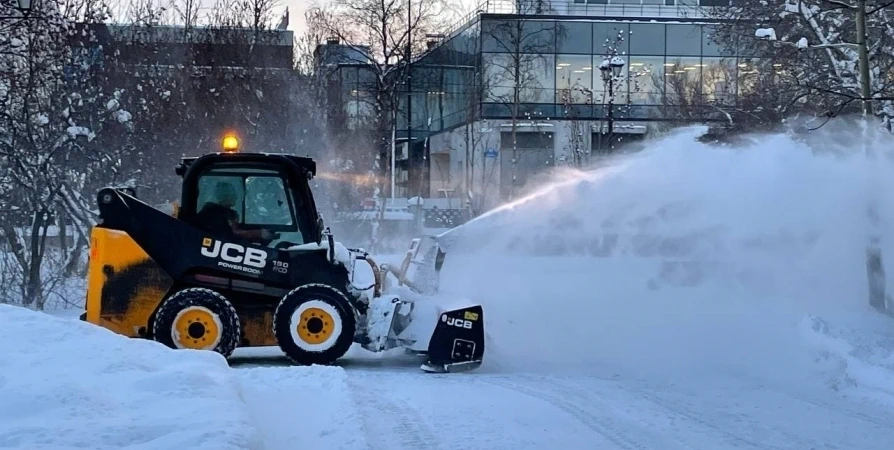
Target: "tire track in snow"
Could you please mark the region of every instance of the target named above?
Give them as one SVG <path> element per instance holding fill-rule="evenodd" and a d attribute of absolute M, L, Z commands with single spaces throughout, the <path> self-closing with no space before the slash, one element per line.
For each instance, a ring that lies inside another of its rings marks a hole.
<path fill-rule="evenodd" d="M 616 446 L 619 450 L 647 450 L 670 449 L 665 445 L 655 447 L 644 444 L 642 441 L 632 438 L 632 436 L 641 436 L 645 430 L 636 430 L 626 434 L 621 428 L 626 426 L 609 417 L 600 417 L 570 401 L 565 398 L 580 398 L 578 393 L 570 393 L 561 388 L 556 389 L 553 381 L 526 375 L 515 375 L 512 380 L 526 380 L 525 385 L 505 379 L 490 378 L 482 382 L 525 395 L 541 400 L 561 410 L 595 433 L 601 438 Z"/>
<path fill-rule="evenodd" d="M 773 428 L 765 431 L 771 431 L 785 437 L 787 442 L 798 442 L 797 447 L 782 446 L 768 442 L 768 436 L 756 427 L 752 427 L 753 437 L 730 431 L 729 423 L 741 424 L 746 417 L 754 423 L 753 417 L 739 415 L 738 420 L 720 424 L 713 420 L 709 420 L 704 417 L 711 417 L 711 409 L 701 409 L 697 411 L 683 402 L 672 399 L 653 388 L 634 389 L 629 385 L 615 381 L 613 385 L 618 389 L 632 396 L 639 397 L 663 410 L 669 415 L 683 418 L 688 421 L 712 432 L 721 438 L 723 442 L 736 448 L 750 448 L 762 450 L 788 450 L 792 448 L 803 449 L 816 448 L 816 443 L 807 443 L 803 437 L 779 428 Z M 727 408 L 722 408 L 719 412 L 730 414 Z M 680 391 L 680 395 L 686 394 Z"/>
<path fill-rule="evenodd" d="M 832 402 L 804 389 L 784 388 L 780 386 L 771 385 L 749 378 L 748 381 L 761 386 L 763 390 L 768 390 L 792 400 L 797 401 L 815 407 L 836 412 L 848 418 L 868 423 L 884 430 L 889 430 L 894 422 L 894 415 L 890 411 L 880 406 L 863 404 L 864 408 L 871 407 L 874 412 L 885 415 L 888 420 L 878 418 L 863 411 L 859 411 L 851 406 L 855 406 L 860 403 L 851 399 L 832 390 L 829 394 L 833 394 L 838 401 Z"/>
<path fill-rule="evenodd" d="M 657 424 L 644 419 L 644 416 L 654 417 L 660 411 L 668 421 L 674 422 L 678 419 L 688 422 L 692 419 L 673 410 L 654 403 L 643 396 L 618 386 L 608 380 L 597 378 L 587 378 L 567 379 L 560 377 L 541 380 L 554 386 L 561 386 L 557 391 L 562 391 L 567 395 L 576 397 L 589 404 L 600 404 L 602 408 L 611 410 L 616 417 L 635 423 L 637 427 L 645 431 L 639 431 L 643 435 L 647 434 L 655 437 L 655 442 L 660 443 L 655 448 L 663 450 L 674 446 L 691 450 L 698 450 L 702 447 L 690 445 L 692 440 L 684 440 L 680 437 L 661 434 L 661 430 L 656 431 Z M 643 405 L 637 405 L 637 400 L 648 404 L 646 409 L 640 408 L 639 414 L 631 413 L 630 409 Z M 620 393 L 631 398 L 607 400 L 607 391 L 615 397 Z M 592 383 L 599 383 L 602 389 L 597 391 Z"/>
<path fill-rule="evenodd" d="M 360 410 L 368 449 L 373 450 L 389 450 L 404 449 L 411 450 L 439 448 L 437 437 L 425 423 L 422 417 L 413 407 L 402 404 L 399 399 L 389 398 L 387 389 L 377 389 L 387 385 L 380 385 L 376 383 L 363 384 L 352 378 L 348 378 L 348 385 L 356 401 L 356 407 Z M 366 380 L 375 380 L 371 378 Z"/>
<path fill-rule="evenodd" d="M 736 448 L 742 448 L 743 445 L 749 448 L 764 450 L 774 449 L 777 450 L 783 450 L 783 448 L 744 437 L 703 419 L 701 414 L 694 412 L 690 409 L 679 404 L 675 404 L 663 398 L 645 391 L 637 390 L 632 390 L 626 387 L 618 386 L 618 388 L 626 392 L 630 395 L 637 396 L 656 406 L 656 409 L 663 410 L 668 415 L 682 418 L 687 421 L 697 425 L 714 433 L 720 437 L 725 443 L 733 445 Z"/>
<path fill-rule="evenodd" d="M 278 366 L 267 367 L 249 366 L 235 369 L 235 374 L 242 385 L 243 397 L 249 412 L 253 417 L 263 435 L 266 450 L 289 450 L 304 446 L 337 450 L 356 450 L 365 446 L 365 436 L 360 425 L 360 413 L 354 406 L 345 379 L 345 372 L 340 368 L 317 366 L 308 367 Z"/>

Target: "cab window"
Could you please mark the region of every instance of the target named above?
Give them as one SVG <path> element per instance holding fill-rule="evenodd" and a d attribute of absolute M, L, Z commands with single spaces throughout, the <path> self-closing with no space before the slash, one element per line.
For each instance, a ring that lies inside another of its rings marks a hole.
<path fill-rule="evenodd" d="M 229 234 L 228 219 L 243 229 L 266 230 L 280 234 L 280 238 L 268 244 L 274 247 L 277 242 L 285 241 L 297 244 L 303 243 L 302 234 L 295 221 L 297 206 L 284 178 L 280 172 L 273 170 L 232 166 L 234 167 L 218 167 L 207 171 L 199 178 L 196 211 L 201 226 L 208 231 Z"/>
<path fill-rule="evenodd" d="M 288 226 L 293 225 L 293 219 L 287 198 L 287 194 L 282 178 L 270 176 L 252 176 L 245 179 L 245 214 L 244 222 L 248 225 L 283 225 Z"/>

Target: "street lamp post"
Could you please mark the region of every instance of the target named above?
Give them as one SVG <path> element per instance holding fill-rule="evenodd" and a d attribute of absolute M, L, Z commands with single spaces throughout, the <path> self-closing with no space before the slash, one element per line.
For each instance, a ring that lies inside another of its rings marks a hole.
<path fill-rule="evenodd" d="M 613 108 L 614 82 L 616 78 L 620 76 L 625 63 L 624 59 L 617 56 L 603 60 L 599 67 L 602 77 L 603 82 L 608 84 L 609 95 L 608 110 L 608 139 L 609 145 L 611 145 L 613 132 Z"/>
<path fill-rule="evenodd" d="M 26 18 L 29 14 L 32 8 L 32 0 L 17 0 L 16 9 L 22 12 L 23 16 L 0 16 L 0 20 L 8 20 L 21 19 Z"/>

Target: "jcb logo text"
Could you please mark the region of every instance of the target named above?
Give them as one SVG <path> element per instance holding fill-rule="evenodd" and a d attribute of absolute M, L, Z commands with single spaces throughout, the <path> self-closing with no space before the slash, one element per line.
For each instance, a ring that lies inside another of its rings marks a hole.
<path fill-rule="evenodd" d="M 208 238 L 204 238 L 201 250 L 201 255 L 212 258 L 219 258 L 227 262 L 235 264 L 240 264 L 257 268 L 262 269 L 266 266 L 267 252 L 257 249 L 249 248 L 233 243 L 224 243 Z"/>
<path fill-rule="evenodd" d="M 455 318 L 448 317 L 447 315 L 442 315 L 441 320 L 448 325 L 466 329 L 472 329 L 473 325 L 471 321 Z"/>

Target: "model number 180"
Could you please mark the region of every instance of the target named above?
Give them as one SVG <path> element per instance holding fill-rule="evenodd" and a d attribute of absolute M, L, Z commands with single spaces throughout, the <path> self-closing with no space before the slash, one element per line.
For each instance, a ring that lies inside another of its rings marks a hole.
<path fill-rule="evenodd" d="M 273 261 L 273 270 L 276 272 L 283 273 L 283 274 L 287 273 L 289 265 L 288 262 L 277 261 Z"/>

